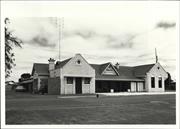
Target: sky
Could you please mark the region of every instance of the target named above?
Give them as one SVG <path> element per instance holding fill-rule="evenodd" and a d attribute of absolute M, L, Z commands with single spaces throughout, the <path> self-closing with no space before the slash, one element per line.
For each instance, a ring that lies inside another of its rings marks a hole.
<path fill-rule="evenodd" d="M 117 61 L 121 65 L 132 66 L 155 63 L 155 47 L 157 50 L 158 60 L 165 70 L 170 73 L 173 79 L 176 79 L 176 66 L 177 56 L 176 49 L 178 41 L 177 32 L 177 23 L 179 8 L 176 2 L 133 2 L 127 1 L 129 2 L 95 3 L 79 3 L 71 4 L 67 3 L 63 4 L 59 3 L 55 4 L 54 3 L 36 4 L 34 7 L 32 3 L 28 6 L 24 4 L 5 4 L 4 11 L 8 10 L 8 8 L 14 9 L 14 14 L 8 15 L 10 22 L 8 26 L 14 36 L 20 38 L 23 42 L 22 48 L 14 48 L 13 51 L 15 54 L 15 61 L 16 65 L 13 69 L 11 76 L 9 80 L 17 81 L 22 73 L 31 73 L 33 65 L 33 63 L 48 63 L 48 58 L 54 58 L 55 60 L 59 60 L 59 31 L 57 21 L 59 19 L 61 27 L 60 54 L 60 60 L 63 60 L 72 57 L 77 53 L 79 53 L 90 63 L 95 63 L 99 64 L 108 62 L 112 62 L 114 65 Z M 17 15 L 23 10 L 24 12 L 24 17 Z"/>

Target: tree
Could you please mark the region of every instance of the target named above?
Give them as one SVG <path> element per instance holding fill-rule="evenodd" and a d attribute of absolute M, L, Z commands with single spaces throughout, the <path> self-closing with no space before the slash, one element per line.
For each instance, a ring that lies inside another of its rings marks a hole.
<path fill-rule="evenodd" d="M 21 73 L 21 78 L 19 78 L 19 82 L 21 82 L 25 80 L 27 80 L 31 78 L 31 74 L 29 73 L 23 73 L 22 75 Z"/>
<path fill-rule="evenodd" d="M 168 76 L 168 77 L 165 81 L 165 89 L 167 90 L 171 89 L 171 85 L 173 81 L 171 78 L 171 76 L 169 72 L 167 72 Z"/>
<path fill-rule="evenodd" d="M 12 31 L 9 30 L 8 25 L 10 22 L 9 18 L 5 18 L 4 23 L 5 21 L 5 76 L 6 78 L 10 77 L 10 75 L 12 71 L 12 69 L 15 65 L 15 56 L 13 52 L 13 50 L 12 52 L 14 46 L 19 47 L 21 48 L 22 42 L 23 41 L 18 38 L 12 35 Z"/>

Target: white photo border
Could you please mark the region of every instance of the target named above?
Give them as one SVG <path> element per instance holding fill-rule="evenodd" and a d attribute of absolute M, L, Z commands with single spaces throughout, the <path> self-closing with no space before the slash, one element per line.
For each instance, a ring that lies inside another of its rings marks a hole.
<path fill-rule="evenodd" d="M 178 129 L 179 127 L 179 89 L 180 91 L 179 84 L 179 34 L 179 24 L 175 24 L 177 25 L 176 29 L 177 33 L 176 33 L 178 38 L 177 41 L 176 67 L 176 83 L 177 87 L 176 92 L 176 124 L 174 125 L 136 125 L 131 124 L 129 125 L 6 125 L 5 122 L 5 60 L 4 39 L 4 18 L 7 17 L 57 17 L 62 14 L 57 15 L 53 10 L 46 12 L 48 13 L 43 13 L 44 9 L 48 7 L 49 7 L 47 10 L 49 10 L 49 8 L 54 5 L 61 4 L 71 4 L 73 7 L 73 4 L 106 4 L 120 2 L 124 2 L 122 1 L 66 1 L 68 2 L 62 1 L 51 1 L 53 2 L 47 1 L 2 1 L 1 4 L 1 127 L 4 128 L 14 128 L 12 129 L 18 128 L 16 129 L 25 128 L 121 128 L 125 129 L 132 128 L 136 128 L 140 129 L 144 128 L 161 129 Z M 38 6 L 39 10 L 37 13 L 33 13 L 32 14 L 31 9 L 37 9 Z M 179 16 L 177 12 L 177 23 L 179 23 Z M 152 1 L 140 1 L 143 2 L 154 2 Z M 12 8 L 9 12 L 6 11 L 9 9 Z M 62 15 L 71 15 L 67 13 Z M 177 2 L 178 5 L 179 3 L 178 1 L 174 1 L 172 2 Z M 135 1 L 127 1 L 130 2 L 137 2 Z M 165 2 L 171 2 L 169 1 L 164 1 Z M 163 1 L 159 1 L 159 2 L 163 2 Z M 28 9 L 27 7 L 28 4 Z"/>

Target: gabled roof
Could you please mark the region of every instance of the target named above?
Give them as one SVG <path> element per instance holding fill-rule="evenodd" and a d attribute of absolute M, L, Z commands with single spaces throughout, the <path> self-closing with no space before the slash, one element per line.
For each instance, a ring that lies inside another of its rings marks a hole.
<path fill-rule="evenodd" d="M 127 66 L 119 66 L 119 69 L 115 68 L 118 70 L 120 76 L 125 76 L 134 77 L 134 75 L 132 71 L 133 71 L 133 67 Z"/>
<path fill-rule="evenodd" d="M 145 77 L 146 73 L 156 64 L 151 64 L 136 66 L 133 67 L 129 66 L 119 66 L 119 68 L 116 67 L 111 64 L 109 61 L 108 63 L 100 64 L 90 64 L 91 67 L 95 69 L 95 72 L 96 80 L 114 80 L 135 81 L 142 81 L 144 80 L 139 78 Z M 32 74 L 33 74 L 35 70 L 37 74 L 40 75 L 49 75 L 49 64 L 38 63 L 34 63 L 33 68 Z M 106 75 L 102 74 L 103 72 L 109 65 L 112 65 L 112 66 L 116 73 L 117 71 L 117 75 Z M 61 61 L 57 61 L 55 65 L 55 69 L 60 68 L 61 68 L 67 64 L 72 58 L 68 58 L 68 59 Z"/>
<path fill-rule="evenodd" d="M 101 64 L 100 67 L 100 72 L 102 73 L 105 69 L 110 63 L 109 62 L 107 63 Z"/>
<path fill-rule="evenodd" d="M 48 72 L 49 66 L 48 64 L 38 63 L 34 63 L 33 65 L 32 76 L 35 70 L 37 74 L 40 75 L 49 75 L 49 70 Z"/>
<path fill-rule="evenodd" d="M 68 59 L 61 61 L 57 61 L 55 65 L 55 69 L 60 68 L 62 68 L 68 61 L 72 59 L 73 58 L 68 58 Z"/>
<path fill-rule="evenodd" d="M 111 62 L 107 62 L 109 63 L 101 64 L 101 74 L 103 74 L 108 67 L 111 66 L 112 66 L 113 69 L 116 74 L 119 75 L 119 74 L 116 68 L 114 68 L 116 67 L 112 65 Z"/>
<path fill-rule="evenodd" d="M 138 77 L 142 77 L 146 75 L 146 73 L 156 64 L 149 64 L 145 65 L 142 65 L 133 67 L 133 72 L 134 76 Z"/>
<path fill-rule="evenodd" d="M 37 74 L 40 75 L 47 75 L 48 77 L 49 73 L 49 64 L 41 63 L 34 63 L 33 66 L 32 75 L 35 70 Z M 58 61 L 56 62 L 55 67 L 56 68 L 60 68 L 64 66 L 71 58 L 64 60 L 60 62 Z"/>
<path fill-rule="evenodd" d="M 91 64 L 91 66 L 95 69 L 96 79 L 97 80 L 127 80 L 142 81 L 142 79 L 137 78 L 140 77 L 145 77 L 146 73 L 154 66 L 154 64 L 150 64 L 137 66 L 133 67 L 129 66 L 119 66 L 119 68 L 117 68 L 114 66 L 118 72 L 120 74 L 116 76 L 114 75 L 102 75 L 102 71 L 107 67 L 109 63 L 104 63 L 106 64 Z"/>
<path fill-rule="evenodd" d="M 104 64 L 98 64 L 100 65 L 96 64 L 91 64 L 91 65 L 95 70 L 95 75 L 96 73 L 95 77 L 96 75 L 96 80 L 118 80 L 131 81 L 129 80 L 133 81 L 131 80 L 136 81 L 144 81 L 141 79 L 136 78 L 133 74 L 133 67 L 124 66 L 120 66 L 118 70 L 116 67 L 116 71 L 117 70 L 119 74 L 115 76 L 116 75 L 102 75 L 102 71 L 103 67 L 104 69 L 107 67 L 104 67 Z"/>

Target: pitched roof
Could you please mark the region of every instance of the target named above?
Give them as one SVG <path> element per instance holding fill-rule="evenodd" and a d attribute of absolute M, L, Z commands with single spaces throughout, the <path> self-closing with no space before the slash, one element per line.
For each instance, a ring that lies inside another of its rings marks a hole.
<path fill-rule="evenodd" d="M 68 61 L 72 59 L 73 58 L 68 58 L 68 59 L 61 61 L 57 61 L 55 65 L 55 69 L 60 68 L 62 68 Z"/>
<path fill-rule="evenodd" d="M 146 73 L 154 66 L 154 64 L 150 64 L 137 66 L 132 67 L 130 66 L 119 66 L 119 68 L 117 68 L 115 67 L 119 74 L 118 76 L 110 75 L 102 75 L 102 71 L 106 68 L 109 63 L 104 63 L 106 64 L 89 64 L 95 69 L 96 79 L 97 80 L 127 80 L 142 81 L 142 79 L 137 78 L 140 77 L 145 77 Z"/>
<path fill-rule="evenodd" d="M 137 77 L 145 77 L 146 73 L 156 64 L 151 64 L 136 66 L 132 67 L 128 66 L 119 66 L 119 68 L 117 68 L 114 66 L 113 66 L 116 70 L 117 73 L 118 71 L 118 75 L 103 75 L 102 73 L 106 68 L 109 64 L 112 64 L 109 61 L 108 63 L 100 64 L 90 64 L 95 70 L 96 81 L 97 80 L 121 80 L 128 81 L 132 80 L 137 81 L 144 81 L 141 79 Z M 49 75 L 49 64 L 38 63 L 34 63 L 33 68 L 32 74 L 34 70 L 39 74 L 37 75 Z M 69 58 L 60 62 L 58 60 L 55 65 L 55 69 L 60 68 L 62 68 L 65 64 L 73 58 Z"/>
<path fill-rule="evenodd" d="M 102 71 L 108 66 L 104 67 L 104 64 L 98 64 L 100 65 L 96 64 L 90 64 L 95 70 L 95 75 L 96 73 L 95 77 L 96 75 L 96 80 L 118 80 L 131 81 L 129 80 L 133 81 L 131 80 L 138 81 L 143 81 L 142 79 L 136 78 L 133 74 L 133 67 L 124 66 L 120 66 L 119 69 L 116 68 L 117 72 L 118 71 L 119 75 L 116 76 L 112 75 L 102 75 Z"/>
<path fill-rule="evenodd" d="M 132 71 L 133 71 L 133 67 L 127 66 L 119 66 L 119 69 L 115 68 L 118 70 L 120 76 L 124 76 L 133 77 L 134 75 Z"/>
<path fill-rule="evenodd" d="M 49 65 L 47 64 L 39 63 L 35 63 L 33 64 L 33 68 L 32 75 L 35 70 L 37 74 L 38 72 L 38 75 L 49 75 L 49 73 L 48 68 L 49 70 Z"/>
<path fill-rule="evenodd" d="M 37 74 L 38 72 L 38 75 L 49 75 L 49 64 L 41 63 L 35 63 L 33 64 L 33 68 L 32 75 L 35 70 Z M 60 68 L 64 66 L 71 58 L 64 60 L 60 62 L 58 61 L 56 62 L 55 67 L 56 68 Z"/>
<path fill-rule="evenodd" d="M 134 76 L 138 77 L 142 77 L 146 75 L 146 73 L 156 64 L 149 64 L 145 65 L 142 65 L 133 67 L 133 72 Z"/>
<path fill-rule="evenodd" d="M 110 62 L 102 64 L 100 66 L 100 72 L 102 73 L 105 69 L 110 63 Z"/>

